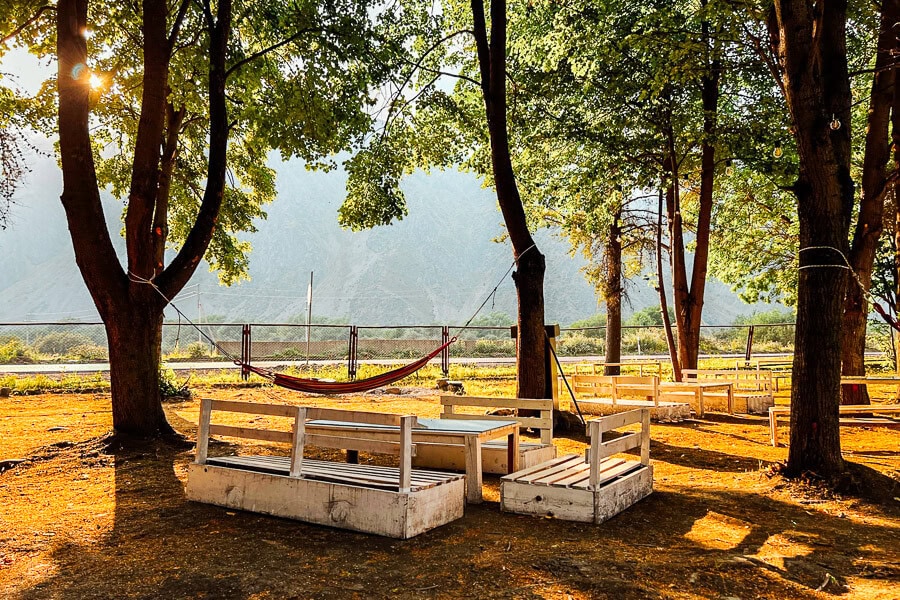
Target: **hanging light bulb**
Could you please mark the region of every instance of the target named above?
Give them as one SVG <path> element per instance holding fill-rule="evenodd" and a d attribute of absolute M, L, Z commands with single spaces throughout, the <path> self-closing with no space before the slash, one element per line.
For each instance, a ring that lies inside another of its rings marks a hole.
<path fill-rule="evenodd" d="M 780 146 L 776 146 L 773 152 L 773 156 L 776 158 L 781 158 L 783 154 L 783 150 Z"/>
<path fill-rule="evenodd" d="M 833 113 L 833 117 L 831 122 L 830 123 L 830 129 L 834 131 L 836 131 L 840 129 L 841 125 L 841 123 L 839 119 Z"/>

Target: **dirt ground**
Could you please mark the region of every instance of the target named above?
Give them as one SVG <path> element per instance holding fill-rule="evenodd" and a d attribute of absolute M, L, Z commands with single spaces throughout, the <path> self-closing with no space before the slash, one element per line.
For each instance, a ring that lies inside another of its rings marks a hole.
<path fill-rule="evenodd" d="M 0 473 L 0 598 L 256 598 L 674 598 L 900 598 L 900 430 L 845 428 L 841 434 L 847 459 L 863 466 L 887 497 L 875 502 L 831 495 L 817 486 L 785 482 L 771 467 L 786 458 L 786 449 L 770 447 L 765 419 L 708 414 L 706 419 L 652 426 L 655 491 L 650 497 L 600 526 L 500 513 L 498 478 L 486 476 L 484 505 L 467 506 L 464 518 L 405 542 L 187 502 L 183 492 L 186 469 L 194 450 L 158 444 L 138 450 L 109 448 L 103 441 L 112 424 L 107 395 L 43 395 L 0 399 L 0 459 L 26 459 Z M 166 412 L 176 429 L 194 437 L 200 397 L 322 405 L 434 416 L 440 412 L 436 392 L 334 399 L 306 397 L 264 389 L 195 390 L 194 399 L 167 403 Z M 560 453 L 583 451 L 586 439 L 581 435 L 556 439 Z"/>

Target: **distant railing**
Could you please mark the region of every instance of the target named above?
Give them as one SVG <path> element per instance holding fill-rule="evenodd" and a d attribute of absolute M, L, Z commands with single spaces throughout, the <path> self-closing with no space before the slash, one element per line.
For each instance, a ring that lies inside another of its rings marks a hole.
<path fill-rule="evenodd" d="M 459 338 L 441 357 L 441 368 L 446 372 L 452 359 L 494 358 L 507 359 L 516 357 L 516 345 L 507 326 L 480 326 L 458 327 L 442 325 L 378 326 L 338 324 L 250 323 L 203 323 L 195 327 L 186 323 L 168 322 L 163 324 L 162 353 L 166 361 L 207 361 L 240 358 L 245 343 L 252 361 L 311 361 L 346 362 L 349 376 L 355 377 L 359 361 L 380 360 L 406 361 L 426 354 L 455 335 Z M 77 363 L 104 362 L 108 359 L 105 330 L 101 322 L 0 322 L 0 364 L 33 363 Z M 794 347 L 794 323 L 701 326 L 700 352 L 707 356 L 736 356 L 749 360 L 755 354 L 792 354 Z M 605 327 L 561 328 L 557 343 L 557 354 L 569 357 L 602 357 L 605 353 Z M 666 337 L 662 325 L 624 326 L 622 330 L 622 354 L 636 356 L 667 355 Z M 867 352 L 878 352 L 893 357 L 893 341 L 888 325 L 872 321 L 868 327 Z"/>

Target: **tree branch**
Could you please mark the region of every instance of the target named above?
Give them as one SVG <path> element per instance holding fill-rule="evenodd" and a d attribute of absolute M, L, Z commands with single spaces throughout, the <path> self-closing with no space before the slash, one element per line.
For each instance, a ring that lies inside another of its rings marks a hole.
<path fill-rule="evenodd" d="M 227 69 L 225 75 L 226 80 L 234 72 L 244 65 L 286 45 L 298 39 L 302 36 L 308 33 L 317 32 L 322 33 L 326 29 L 319 27 L 317 28 L 307 28 L 299 30 L 289 37 L 260 51 L 256 52 L 245 58 L 239 61 Z"/>
<path fill-rule="evenodd" d="M 0 38 L 0 44 L 4 44 L 18 35 L 39 19 L 40 19 L 43 13 L 50 11 L 56 11 L 56 7 L 51 5 L 44 5 L 37 10 L 33 15 L 20 26 L 4 37 Z"/>

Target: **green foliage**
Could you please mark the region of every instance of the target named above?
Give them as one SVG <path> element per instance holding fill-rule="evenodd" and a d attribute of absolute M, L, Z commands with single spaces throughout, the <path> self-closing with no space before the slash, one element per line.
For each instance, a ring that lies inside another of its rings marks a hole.
<path fill-rule="evenodd" d="M 61 356 L 71 354 L 74 347 L 85 347 L 93 345 L 93 341 L 85 335 L 67 331 L 61 331 L 47 334 L 37 339 L 34 344 L 35 350 L 42 354 Z"/>
<path fill-rule="evenodd" d="M 661 311 L 659 306 L 647 307 L 632 314 L 624 323 L 625 326 L 663 326 L 663 321 Z M 674 322 L 674 310 L 669 306 L 669 313 L 670 321 Z"/>
<path fill-rule="evenodd" d="M 0 340 L 0 363 L 12 364 L 33 362 L 33 356 L 28 347 L 18 338 L 12 337 L 4 341 Z"/>
<path fill-rule="evenodd" d="M 188 345 L 187 349 L 186 349 L 188 357 L 193 359 L 208 358 L 209 354 L 207 344 L 197 341 L 199 342 L 194 342 Z"/>
<path fill-rule="evenodd" d="M 587 318 L 571 323 L 570 328 L 577 329 L 586 327 L 586 331 L 578 332 L 589 338 L 596 338 L 605 339 L 606 329 L 606 322 L 607 316 L 603 313 L 599 313 Z"/>
<path fill-rule="evenodd" d="M 187 387 L 186 382 L 179 385 L 175 372 L 170 368 L 161 365 L 159 371 L 159 388 L 160 394 L 163 398 L 182 397 L 188 397 L 191 395 L 190 391 Z"/>

